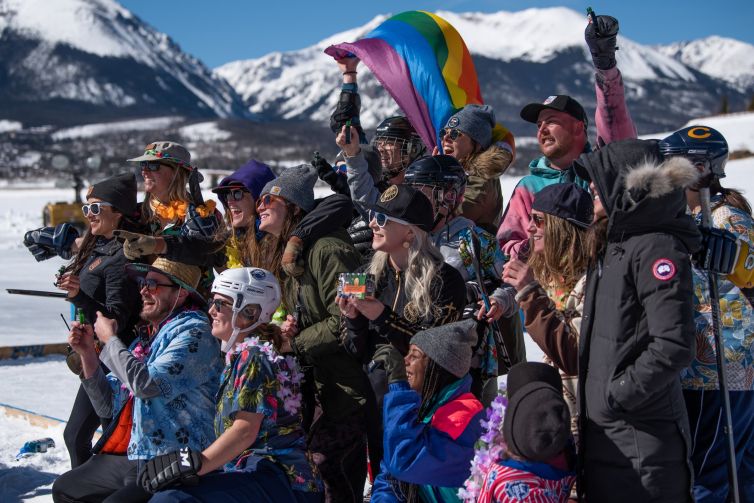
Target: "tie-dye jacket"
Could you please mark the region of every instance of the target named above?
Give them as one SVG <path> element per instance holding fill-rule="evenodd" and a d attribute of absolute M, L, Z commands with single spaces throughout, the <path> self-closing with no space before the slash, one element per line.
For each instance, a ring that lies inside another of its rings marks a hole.
<path fill-rule="evenodd" d="M 736 391 L 754 391 L 754 311 L 748 299 L 740 289 L 725 277 L 718 276 L 719 303 L 729 390 Z M 696 327 L 696 354 L 690 366 L 681 372 L 682 388 L 693 390 L 718 390 L 718 380 L 716 368 L 715 346 L 712 325 L 711 303 L 706 271 L 693 267 L 695 323 Z M 721 205 L 712 212 L 713 227 L 730 231 L 754 249 L 754 223 L 749 215 L 729 205 Z M 720 196 L 714 196 L 711 202 L 713 208 L 720 203 Z M 702 217 L 698 214 L 694 216 L 699 224 Z"/>
<path fill-rule="evenodd" d="M 515 188 L 505 212 L 496 236 L 504 253 L 517 258 L 522 249 L 527 247 L 528 239 L 527 227 L 529 222 L 534 195 L 544 187 L 556 183 L 575 182 L 587 189 L 589 184 L 575 176 L 571 169 L 559 170 L 551 167 L 549 161 L 543 156 L 531 162 L 529 166 L 531 174 L 522 178 Z M 598 137 L 597 144 L 602 145 L 618 140 L 637 137 L 636 130 L 626 107 L 622 77 L 617 67 L 606 71 L 597 70 L 595 74 L 596 80 L 595 86 L 597 102 L 595 120 Z M 588 142 L 585 146 L 585 152 L 591 151 Z"/>

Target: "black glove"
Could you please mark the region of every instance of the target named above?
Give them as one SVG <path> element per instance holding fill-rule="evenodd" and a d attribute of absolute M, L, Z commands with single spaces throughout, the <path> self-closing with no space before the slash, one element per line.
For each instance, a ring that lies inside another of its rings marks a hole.
<path fill-rule="evenodd" d="M 359 94 L 347 91 L 341 91 L 339 98 L 338 104 L 330 119 L 330 129 L 337 135 L 341 131 L 344 125 L 351 119 L 352 125 L 358 129 L 360 136 L 363 131 L 360 125 L 353 124 L 355 118 L 359 117 L 361 103 Z"/>
<path fill-rule="evenodd" d="M 739 244 L 735 235 L 727 230 L 715 228 L 699 227 L 702 237 L 702 248 L 696 253 L 692 257 L 697 266 L 705 270 L 709 270 L 714 273 L 726 275 L 731 274 L 736 264 L 736 260 L 739 248 Z"/>
<path fill-rule="evenodd" d="M 350 196 L 350 189 L 349 189 L 346 176 L 335 171 L 331 165 L 317 152 L 315 151 L 311 164 L 317 171 L 319 178 L 330 186 L 334 193 Z"/>
<path fill-rule="evenodd" d="M 218 229 L 218 221 L 213 211 L 213 213 L 206 217 L 200 216 L 196 210 L 196 206 L 192 203 L 188 207 L 186 222 L 182 225 L 180 232 L 182 236 L 191 237 L 212 238 Z"/>
<path fill-rule="evenodd" d="M 590 51 L 595 67 L 601 70 L 607 70 L 616 66 L 615 56 L 617 35 L 619 31 L 619 23 L 614 17 L 605 15 L 599 15 L 594 18 L 594 22 L 588 24 L 585 30 L 585 39 Z"/>
<path fill-rule="evenodd" d="M 34 256 L 37 261 L 42 261 L 57 255 L 66 260 L 70 259 L 73 255 L 71 248 L 79 234 L 75 227 L 68 223 L 63 223 L 53 227 L 45 227 L 30 231 L 25 234 L 23 243 L 30 251 Z"/>
<path fill-rule="evenodd" d="M 385 344 L 378 347 L 372 359 L 374 366 L 382 366 L 386 372 L 389 384 L 399 381 L 404 381 L 407 379 L 405 366 L 403 357 L 397 349 L 391 344 Z"/>
<path fill-rule="evenodd" d="M 364 219 L 359 216 L 357 216 L 351 223 L 347 230 L 350 236 L 356 250 L 363 254 L 371 251 L 372 247 L 373 232 Z"/>
<path fill-rule="evenodd" d="M 139 485 L 146 491 L 150 493 L 155 493 L 173 485 L 181 484 L 198 485 L 199 479 L 197 473 L 202 467 L 201 454 L 186 447 L 170 453 L 158 456 L 146 462 L 139 475 L 138 480 Z"/>

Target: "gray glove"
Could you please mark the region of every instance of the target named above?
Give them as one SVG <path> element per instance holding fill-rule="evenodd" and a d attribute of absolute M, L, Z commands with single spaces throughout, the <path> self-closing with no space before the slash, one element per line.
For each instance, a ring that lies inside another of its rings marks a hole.
<path fill-rule="evenodd" d="M 372 359 L 375 366 L 382 365 L 387 375 L 388 383 L 391 384 L 395 382 L 407 380 L 406 370 L 403 357 L 397 349 L 391 344 L 385 344 L 378 347 Z"/>
<path fill-rule="evenodd" d="M 79 233 L 75 227 L 68 223 L 63 223 L 53 227 L 43 227 L 35 230 L 29 231 L 25 234 L 23 242 L 33 255 L 37 261 L 42 261 L 57 255 L 65 260 L 69 260 L 73 254 L 71 249 Z"/>
<path fill-rule="evenodd" d="M 616 43 L 619 30 L 619 23 L 615 17 L 604 15 L 594 16 L 594 22 L 588 24 L 585 30 L 585 39 L 590 51 L 595 67 L 600 70 L 607 70 L 616 66 L 615 51 L 617 50 Z"/>

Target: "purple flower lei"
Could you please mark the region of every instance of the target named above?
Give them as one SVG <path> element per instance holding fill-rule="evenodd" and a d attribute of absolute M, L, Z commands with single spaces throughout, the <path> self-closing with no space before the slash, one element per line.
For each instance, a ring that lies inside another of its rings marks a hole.
<path fill-rule="evenodd" d="M 280 385 L 276 395 L 283 403 L 284 410 L 291 414 L 296 414 L 300 412 L 302 400 L 302 395 L 300 392 L 300 385 L 304 377 L 304 373 L 300 372 L 295 358 L 291 356 L 284 357 L 278 354 L 271 342 L 261 342 L 259 337 L 249 337 L 242 342 L 236 345 L 234 349 L 226 354 L 226 365 L 230 363 L 233 354 L 239 353 L 253 347 L 257 347 L 259 350 L 276 369 L 276 378 Z M 285 364 L 281 365 L 284 360 Z"/>
<path fill-rule="evenodd" d="M 458 495 L 464 502 L 476 502 L 481 492 L 484 479 L 491 466 L 501 458 L 506 449 L 506 445 L 503 436 L 503 421 L 508 403 L 505 391 L 506 387 L 505 383 L 500 383 L 497 396 L 486 411 L 486 419 L 480 420 L 484 432 L 475 445 L 475 453 L 471 463 L 470 477 L 466 480 L 463 487 L 459 489 Z"/>

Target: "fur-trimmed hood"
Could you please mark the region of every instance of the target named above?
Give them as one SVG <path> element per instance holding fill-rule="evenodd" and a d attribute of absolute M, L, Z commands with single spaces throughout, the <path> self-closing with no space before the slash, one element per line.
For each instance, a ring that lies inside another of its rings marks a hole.
<path fill-rule="evenodd" d="M 657 140 L 640 140 L 631 139 L 611 143 L 597 151 L 582 155 L 573 166 L 580 177 L 592 180 L 609 217 L 608 236 L 610 240 L 619 240 L 628 235 L 655 232 L 664 232 L 674 234 L 684 241 L 691 251 L 698 247 L 700 237 L 697 227 L 687 212 L 685 189 L 695 183 L 700 175 L 691 162 L 684 158 L 676 157 L 665 160 L 660 154 Z"/>
<path fill-rule="evenodd" d="M 513 160 L 513 156 L 511 152 L 494 144 L 470 159 L 464 166 L 465 171 L 470 175 L 478 176 L 486 180 L 497 178 L 505 172 Z"/>

